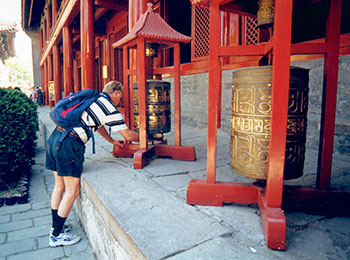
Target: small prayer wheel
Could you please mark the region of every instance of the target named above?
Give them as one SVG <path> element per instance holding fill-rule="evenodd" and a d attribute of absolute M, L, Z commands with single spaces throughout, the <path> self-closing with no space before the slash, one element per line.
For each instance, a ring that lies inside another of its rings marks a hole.
<path fill-rule="evenodd" d="M 271 112 L 271 100 L 272 66 L 262 66 L 240 69 L 233 72 L 232 103 L 231 133 L 230 164 L 232 169 L 237 173 L 247 177 L 258 179 L 266 179 L 267 171 L 269 145 Z M 308 89 L 309 71 L 303 68 L 291 67 L 290 74 L 290 81 L 288 111 L 286 150 L 285 157 L 284 180 L 299 178 L 303 173 L 305 154 L 306 133 L 308 102 Z"/>
<path fill-rule="evenodd" d="M 146 106 L 147 110 L 146 114 L 147 118 L 146 125 L 147 123 L 147 131 L 149 135 L 160 134 L 167 133 L 171 131 L 171 115 L 170 92 L 170 83 L 165 81 L 159 80 L 146 80 Z M 138 82 L 133 83 L 133 98 L 134 120 L 134 127 L 135 131 L 139 131 L 139 115 L 138 92 Z"/>
<path fill-rule="evenodd" d="M 258 5 L 258 10 L 257 14 L 258 26 L 261 27 L 267 27 L 272 25 L 274 20 L 274 0 L 259 0 Z"/>

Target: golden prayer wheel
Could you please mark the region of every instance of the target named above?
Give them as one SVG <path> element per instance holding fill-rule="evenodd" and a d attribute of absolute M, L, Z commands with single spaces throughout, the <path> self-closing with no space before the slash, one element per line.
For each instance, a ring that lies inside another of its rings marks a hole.
<path fill-rule="evenodd" d="M 274 0 L 259 0 L 258 5 L 258 10 L 257 14 L 258 26 L 261 27 L 266 27 L 271 25 L 272 23 L 273 25 L 274 17 Z"/>
<path fill-rule="evenodd" d="M 232 103 L 232 113 L 231 124 L 232 128 L 231 137 L 230 166 L 236 172 L 244 176 L 257 179 L 266 179 L 267 171 L 270 130 L 271 108 L 271 98 L 272 66 L 263 66 L 261 67 L 253 67 L 241 69 L 233 72 Z M 294 179 L 302 176 L 303 172 L 305 152 L 308 100 L 308 83 L 309 77 L 307 69 L 291 67 L 290 74 L 290 82 L 287 125 L 287 133 L 284 174 L 284 179 Z"/>
<path fill-rule="evenodd" d="M 147 108 L 146 117 L 147 131 L 149 135 L 167 133 L 171 131 L 171 116 L 170 93 L 170 83 L 165 81 L 159 80 L 146 80 L 146 110 Z M 138 92 L 138 82 L 133 83 L 133 98 L 134 120 L 134 126 L 136 132 L 139 128 L 139 115 Z"/>

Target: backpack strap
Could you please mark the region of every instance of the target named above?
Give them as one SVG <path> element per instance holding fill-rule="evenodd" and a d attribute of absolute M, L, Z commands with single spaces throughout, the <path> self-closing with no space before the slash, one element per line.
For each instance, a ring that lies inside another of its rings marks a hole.
<path fill-rule="evenodd" d="M 62 134 L 59 140 L 57 140 L 56 145 L 56 150 L 58 151 L 61 147 L 62 142 L 66 136 L 70 133 L 72 129 L 65 129 Z M 58 128 L 59 127 L 56 127 L 56 131 Z"/>
<path fill-rule="evenodd" d="M 92 151 L 94 155 L 95 153 L 95 141 L 94 134 L 91 126 L 90 128 L 89 126 L 88 130 L 90 134 L 92 141 Z"/>

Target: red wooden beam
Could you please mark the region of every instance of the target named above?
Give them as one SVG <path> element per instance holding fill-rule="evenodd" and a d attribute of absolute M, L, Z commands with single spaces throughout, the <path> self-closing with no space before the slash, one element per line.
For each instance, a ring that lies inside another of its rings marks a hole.
<path fill-rule="evenodd" d="M 174 76 L 174 111 L 175 115 L 174 116 L 175 126 L 174 130 L 175 134 L 175 145 L 180 146 L 181 144 L 181 99 L 180 78 L 180 48 L 179 43 L 178 43 L 174 45 L 174 72 L 173 70 Z"/>
<path fill-rule="evenodd" d="M 217 115 L 218 111 L 218 102 L 219 84 L 221 84 L 219 81 L 220 66 L 219 55 L 219 44 L 218 35 L 220 35 L 220 14 L 218 2 L 214 0 L 210 0 L 210 16 L 209 21 L 210 25 L 209 42 L 209 56 L 208 95 L 208 122 L 207 145 L 207 182 L 210 184 L 214 184 L 216 180 L 216 164 L 217 142 L 217 125 L 218 119 Z"/>
<path fill-rule="evenodd" d="M 263 55 L 267 52 L 266 51 L 265 49 L 267 44 L 265 43 L 260 43 L 262 44 L 253 45 L 249 45 L 241 46 L 243 45 L 235 46 L 220 46 L 217 51 L 218 55 L 222 57 L 227 56 L 252 56 Z"/>
<path fill-rule="evenodd" d="M 110 0 L 95 0 L 94 2 L 96 6 L 108 9 L 111 9 L 121 11 L 128 11 L 128 5 L 126 1 L 124 1 L 125 4 L 120 3 L 120 1 Z"/>
<path fill-rule="evenodd" d="M 330 187 L 330 181 L 333 149 L 336 105 L 337 89 L 338 73 L 339 53 L 340 33 L 341 7 L 342 1 L 335 0 L 331 0 L 327 22 L 326 35 L 326 42 L 329 46 L 329 52 L 325 55 L 324 70 L 323 96 L 322 105 L 320 140 L 318 161 L 317 178 L 317 188 L 326 189 Z"/>
<path fill-rule="evenodd" d="M 188 185 L 186 203 L 191 204 L 211 206 L 223 206 L 223 202 L 231 202 L 249 204 L 257 204 L 258 192 L 258 188 L 254 187 L 247 183 L 219 182 L 219 181 L 211 184 L 204 180 L 200 180 L 192 179 Z"/>
<path fill-rule="evenodd" d="M 284 186 L 283 198 L 282 207 L 284 210 L 304 212 L 304 213 L 320 215 L 327 216 L 339 216 L 350 217 L 350 193 L 341 190 L 329 189 L 321 189 L 313 187 L 289 186 Z"/>
<path fill-rule="evenodd" d="M 139 108 L 139 127 L 140 149 L 143 150 L 147 150 L 147 138 L 146 115 L 146 88 L 145 65 L 145 40 L 142 38 L 138 38 L 137 42 L 138 42 L 137 54 L 137 58 L 138 64 L 137 62 L 138 78 L 137 80 L 138 82 Z"/>
<path fill-rule="evenodd" d="M 291 54 L 323 54 L 328 52 L 329 46 L 327 43 L 296 43 L 298 44 L 293 44 L 291 47 Z"/>
<path fill-rule="evenodd" d="M 267 177 L 266 198 L 267 207 L 281 208 L 281 204 L 283 188 L 283 173 L 285 157 L 287 119 L 288 111 L 289 84 L 290 64 L 291 37 L 292 17 L 292 0 L 287 1 L 276 1 L 275 4 L 274 29 L 274 37 L 272 79 L 271 102 L 271 117 L 270 134 Z"/>

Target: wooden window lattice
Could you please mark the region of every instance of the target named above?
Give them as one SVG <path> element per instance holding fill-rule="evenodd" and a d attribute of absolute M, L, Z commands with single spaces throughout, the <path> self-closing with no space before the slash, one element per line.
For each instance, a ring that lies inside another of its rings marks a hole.
<path fill-rule="evenodd" d="M 245 45 L 254 45 L 259 43 L 259 33 L 257 23 L 257 18 L 249 17 L 250 16 L 245 16 Z"/>
<path fill-rule="evenodd" d="M 193 34 L 194 38 L 192 44 L 192 58 L 198 58 L 205 57 L 209 55 L 209 14 L 210 14 L 208 6 L 194 5 L 193 18 L 193 26 L 194 30 Z M 254 45 L 259 43 L 259 32 L 257 24 L 257 18 L 250 17 L 246 15 L 243 20 L 245 24 L 243 27 L 244 29 L 244 38 L 242 44 L 247 45 Z"/>
<path fill-rule="evenodd" d="M 193 58 L 199 58 L 203 57 L 208 56 L 209 52 L 209 8 L 205 6 L 194 5 L 194 10 L 194 34 L 193 49 L 193 55 L 192 53 Z"/>

